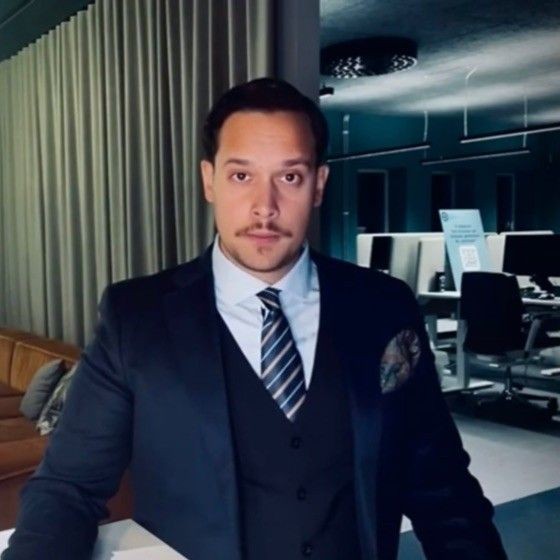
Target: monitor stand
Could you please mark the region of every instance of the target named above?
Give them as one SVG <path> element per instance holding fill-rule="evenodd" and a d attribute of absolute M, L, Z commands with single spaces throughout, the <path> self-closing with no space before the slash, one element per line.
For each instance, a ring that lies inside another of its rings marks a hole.
<path fill-rule="evenodd" d="M 547 276 L 538 274 L 536 274 L 530 277 L 530 281 L 535 284 L 543 291 L 552 295 L 555 295 L 557 290 L 555 286 L 551 282 Z"/>
<path fill-rule="evenodd" d="M 455 284 L 450 262 L 448 255 L 447 250 L 445 252 L 444 275 L 444 289 L 447 291 L 453 291 L 461 288 L 455 286 Z"/>

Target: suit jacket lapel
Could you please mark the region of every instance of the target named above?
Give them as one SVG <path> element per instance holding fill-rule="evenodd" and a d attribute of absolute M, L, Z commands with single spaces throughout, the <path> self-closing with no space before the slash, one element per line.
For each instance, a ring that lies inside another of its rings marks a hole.
<path fill-rule="evenodd" d="M 177 358 L 178 369 L 185 387 L 186 394 L 200 415 L 200 428 L 203 433 L 207 451 L 214 467 L 223 491 L 224 502 L 215 505 L 219 508 L 225 508 L 230 521 L 227 525 L 234 530 L 232 546 L 228 553 L 228 557 L 236 560 L 240 558 L 240 539 L 238 498 L 234 455 L 221 353 L 211 265 L 211 248 L 198 261 L 198 267 L 187 272 L 179 271 L 176 277 L 178 288 L 166 296 L 165 309 L 168 327 Z"/>
<path fill-rule="evenodd" d="M 376 335 L 373 321 L 361 321 L 360 317 L 366 318 L 360 296 L 355 287 L 345 276 L 341 276 L 328 260 L 313 252 L 312 257 L 318 268 L 321 296 L 321 314 L 325 314 L 325 326 L 330 332 L 338 354 L 339 360 L 347 378 L 353 432 L 355 485 L 357 513 L 363 559 L 371 560 L 377 559 L 377 531 L 376 522 L 378 458 L 381 434 L 381 417 L 379 377 L 374 372 L 375 364 L 380 359 L 372 342 Z"/>

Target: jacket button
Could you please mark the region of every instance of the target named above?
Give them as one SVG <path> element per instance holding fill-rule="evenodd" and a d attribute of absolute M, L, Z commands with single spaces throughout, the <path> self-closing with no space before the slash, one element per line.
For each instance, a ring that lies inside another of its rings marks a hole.
<path fill-rule="evenodd" d="M 303 556 L 310 557 L 313 551 L 313 546 L 309 543 L 304 543 L 302 546 L 302 552 Z"/>
<path fill-rule="evenodd" d="M 290 443 L 291 447 L 295 449 L 299 449 L 301 445 L 301 438 L 296 436 L 292 438 Z"/>
<path fill-rule="evenodd" d="M 297 496 L 298 500 L 305 500 L 307 496 L 306 488 L 300 487 L 297 492 Z"/>

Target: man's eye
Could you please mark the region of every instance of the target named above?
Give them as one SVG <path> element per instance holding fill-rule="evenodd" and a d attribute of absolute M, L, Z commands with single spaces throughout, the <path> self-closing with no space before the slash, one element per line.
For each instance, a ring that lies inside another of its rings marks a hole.
<path fill-rule="evenodd" d="M 245 182 L 248 178 L 248 174 L 244 172 L 235 172 L 232 177 L 234 181 L 239 182 Z"/>
<path fill-rule="evenodd" d="M 286 183 L 291 184 L 299 184 L 301 181 L 301 176 L 297 173 L 286 173 L 283 178 Z"/>

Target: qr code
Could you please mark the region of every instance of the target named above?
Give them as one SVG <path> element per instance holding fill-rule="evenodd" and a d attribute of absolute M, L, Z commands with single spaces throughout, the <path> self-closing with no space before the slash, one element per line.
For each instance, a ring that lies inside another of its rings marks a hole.
<path fill-rule="evenodd" d="M 461 260 L 463 271 L 475 271 L 480 270 L 481 266 L 478 251 L 475 245 L 464 245 L 459 247 L 459 252 Z"/>

